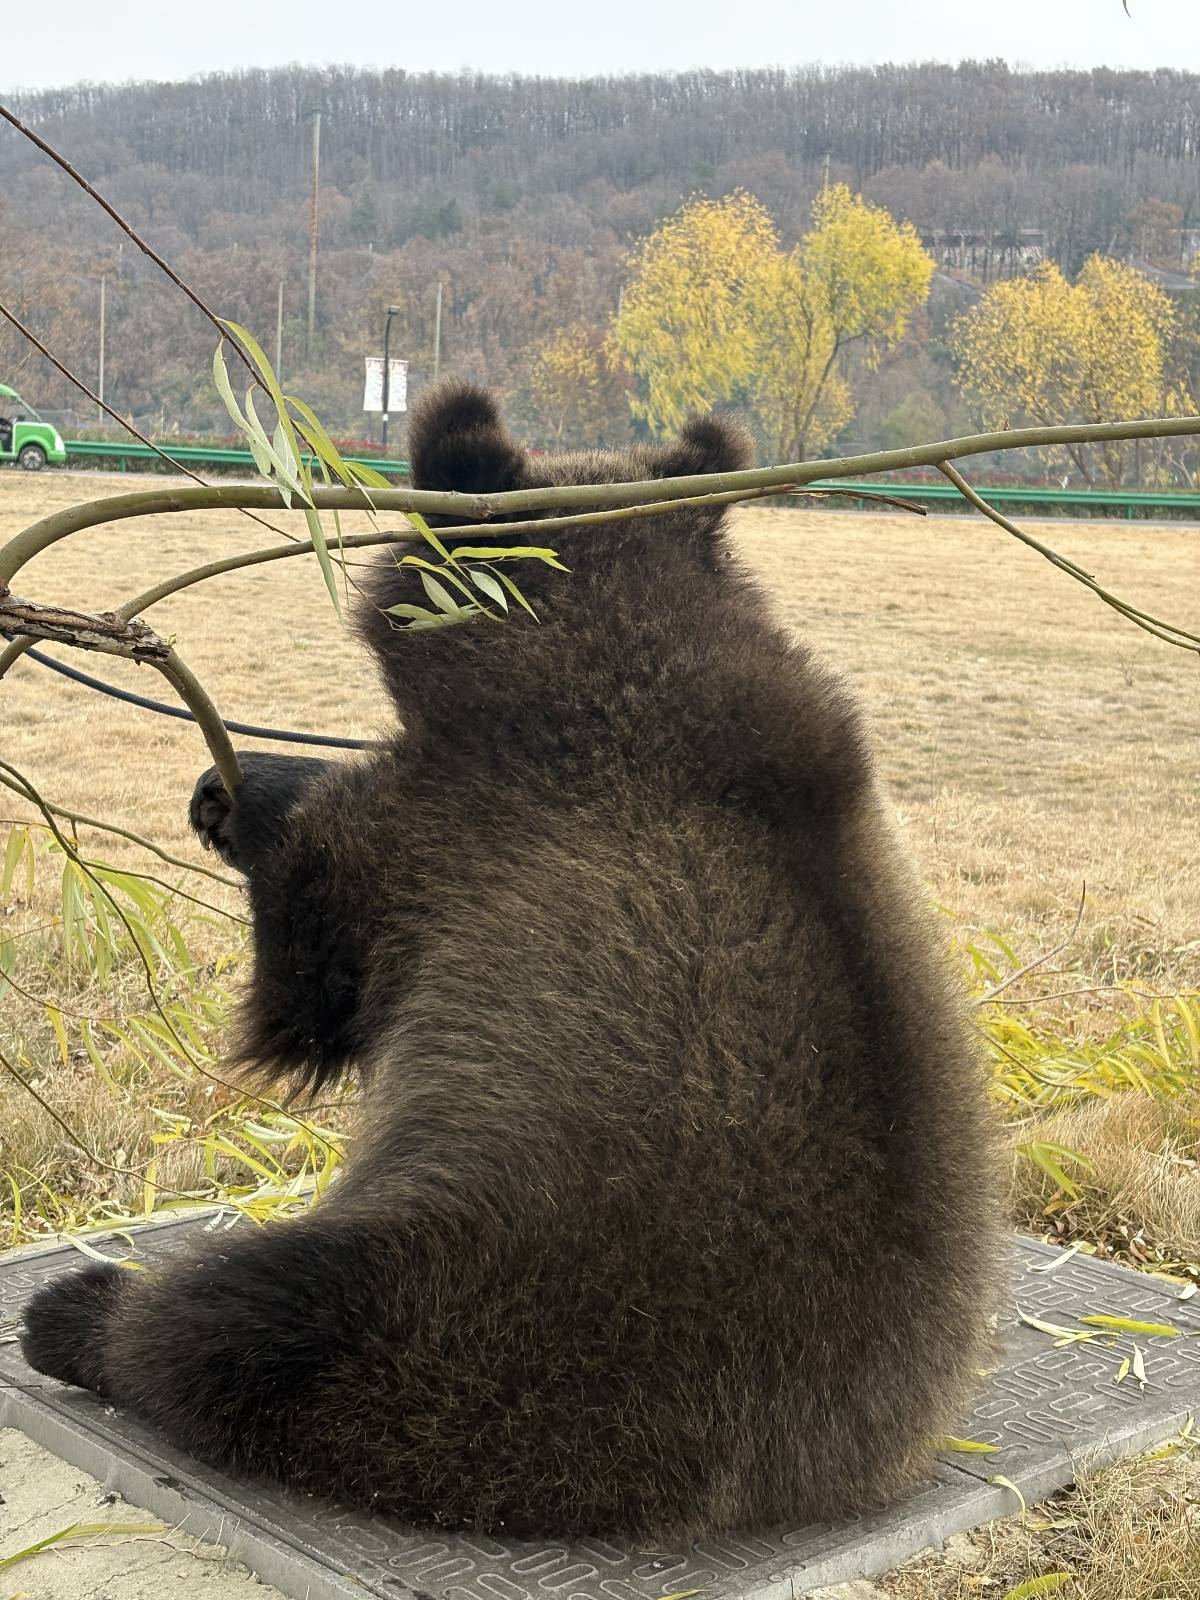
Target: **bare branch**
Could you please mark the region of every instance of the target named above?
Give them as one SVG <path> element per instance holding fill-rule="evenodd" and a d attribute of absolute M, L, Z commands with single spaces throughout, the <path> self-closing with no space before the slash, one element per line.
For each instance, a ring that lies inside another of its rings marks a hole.
<path fill-rule="evenodd" d="M 1200 637 L 1163 620 L 1154 617 L 1131 605 L 1101 586 L 1092 575 L 1017 526 L 984 500 L 955 468 L 943 461 L 939 468 L 972 505 L 1000 527 L 1089 589 L 1106 604 L 1140 628 L 1165 642 L 1200 655 Z"/>
<path fill-rule="evenodd" d="M 136 231 L 104 196 L 64 157 L 4 105 L 0 103 L 0 116 L 53 161 L 86 193 L 102 208 L 142 253 L 151 259 L 213 325 L 221 336 L 229 341 L 258 384 L 260 380 L 256 370 L 238 343 L 207 304 Z"/>
<path fill-rule="evenodd" d="M 977 1003 L 981 1005 L 991 1003 L 1004 991 L 1032 972 L 1042 967 L 1068 947 L 1074 940 L 1081 924 L 1086 902 L 1087 886 L 1084 880 L 1078 907 L 1072 928 L 1063 940 L 1042 955 L 1020 967 L 982 996 Z"/>
<path fill-rule="evenodd" d="M 72 645 L 79 648 L 122 657 L 136 661 L 164 660 L 171 654 L 171 646 L 144 623 L 112 613 L 92 614 L 43 604 L 6 593 L 0 587 L 0 636 L 15 642 L 23 638 L 39 639 Z"/>
<path fill-rule="evenodd" d="M 0 314 L 52 365 L 106 414 L 139 441 L 150 448 L 164 461 L 198 484 L 203 485 L 206 481 L 184 464 L 178 462 L 105 402 L 55 356 L 46 346 L 7 306 L 0 302 Z"/>

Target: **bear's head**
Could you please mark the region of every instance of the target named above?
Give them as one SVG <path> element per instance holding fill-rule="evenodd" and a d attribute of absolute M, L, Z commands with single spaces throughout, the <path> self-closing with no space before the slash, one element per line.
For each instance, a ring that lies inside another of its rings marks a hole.
<path fill-rule="evenodd" d="M 646 594 L 664 583 L 678 599 L 693 580 L 705 591 L 698 603 L 707 607 L 712 574 L 729 566 L 719 533 L 726 507 L 697 507 L 575 526 L 513 529 L 512 525 L 572 514 L 572 507 L 548 505 L 534 510 L 464 516 L 428 514 L 428 524 L 443 530 L 472 526 L 462 545 L 500 548 L 525 545 L 553 548 L 570 576 L 528 558 L 504 567 L 535 608 L 540 622 L 586 632 L 591 617 L 606 629 L 609 619 L 644 611 Z M 738 471 L 751 463 L 750 438 L 731 422 L 713 416 L 691 419 L 672 442 L 626 449 L 545 455 L 528 451 L 511 438 L 489 393 L 458 381 L 446 381 L 426 392 L 416 403 L 409 424 L 408 451 L 414 488 L 486 498 L 509 491 L 591 484 L 626 483 Z M 487 623 L 413 631 L 398 620 L 393 605 L 430 607 L 417 570 L 397 563 L 398 550 L 382 558 L 364 591 L 358 629 L 379 660 L 396 700 L 411 717 L 414 698 L 440 684 L 478 672 L 481 653 L 494 671 L 512 648 L 528 651 L 530 616 L 512 607 L 509 627 L 500 630 Z M 452 548 L 456 537 L 443 534 Z"/>
<path fill-rule="evenodd" d="M 451 379 L 427 391 L 415 405 L 409 427 L 408 451 L 414 488 L 484 495 L 558 485 L 629 482 L 741 470 L 751 464 L 753 451 L 749 437 L 733 423 L 715 416 L 692 418 L 674 441 L 661 446 L 639 445 L 625 451 L 592 451 L 534 456 L 514 441 L 504 426 L 493 398 L 484 390 Z"/>

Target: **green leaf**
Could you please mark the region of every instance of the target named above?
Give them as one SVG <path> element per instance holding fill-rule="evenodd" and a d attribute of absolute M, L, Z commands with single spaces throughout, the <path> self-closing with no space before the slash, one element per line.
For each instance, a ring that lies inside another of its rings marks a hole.
<path fill-rule="evenodd" d="M 962 1453 L 995 1453 L 1000 1447 L 994 1444 L 951 1436 L 942 1436 L 933 1441 L 935 1451 Z"/>
<path fill-rule="evenodd" d="M 390 480 L 379 471 L 363 463 L 354 461 L 346 461 L 345 465 L 349 474 L 362 486 L 388 489 L 392 487 Z"/>
<path fill-rule="evenodd" d="M 3 870 L 0 876 L 0 900 L 7 900 L 10 891 L 21 862 L 24 858 L 27 850 L 32 857 L 32 839 L 28 828 L 15 826 L 9 832 L 6 846 Z"/>
<path fill-rule="evenodd" d="M 482 568 L 470 568 L 469 572 L 471 579 L 480 590 L 507 612 L 509 608 L 507 596 L 497 576 Z"/>
<path fill-rule="evenodd" d="M 214 382 L 229 415 L 236 425 L 239 432 L 246 433 L 248 425 L 233 394 L 223 353 L 223 341 L 214 350 L 213 365 Z"/>
<path fill-rule="evenodd" d="M 1021 1489 L 1009 1478 L 999 1473 L 988 1478 L 988 1483 L 1004 1488 L 1013 1494 L 1019 1502 L 1022 1516 L 1027 1513 L 1027 1504 Z"/>
<path fill-rule="evenodd" d="M 458 546 L 448 553 L 454 561 L 469 559 L 486 559 L 490 561 L 498 561 L 524 559 L 538 560 L 563 572 L 570 572 L 569 568 L 559 562 L 555 551 L 546 547 L 518 546 L 497 549 L 489 546 Z"/>
<path fill-rule="evenodd" d="M 414 511 L 409 511 L 404 514 L 409 522 L 435 550 L 445 563 L 452 567 L 456 564 L 455 558 L 447 549 L 439 537 L 420 514 Z"/>
<path fill-rule="evenodd" d="M 1137 1320 L 1118 1316 L 1099 1314 L 1090 1314 L 1079 1319 L 1082 1323 L 1093 1326 L 1147 1336 L 1155 1336 L 1171 1338 L 1179 1337 L 1181 1330 L 1165 1323 Z"/>
<path fill-rule="evenodd" d="M 337 614 L 341 616 L 341 603 L 337 587 L 331 556 L 319 515 L 315 508 L 306 507 L 304 513 L 308 529 L 329 594 Z"/>
<path fill-rule="evenodd" d="M 446 615 L 457 618 L 466 614 L 465 610 L 450 594 L 443 584 L 429 572 L 422 570 L 419 574 L 423 586 L 430 600 Z"/>
<path fill-rule="evenodd" d="M 409 604 L 396 604 L 386 609 L 387 613 L 414 621 L 429 622 L 435 622 L 439 620 L 436 614 L 423 607 Z"/>
<path fill-rule="evenodd" d="M 1058 1571 L 1027 1580 L 1008 1591 L 1001 1600 L 1038 1600 L 1039 1597 L 1058 1592 L 1071 1580 L 1072 1574 L 1067 1571 Z"/>
<path fill-rule="evenodd" d="M 535 621 L 539 620 L 534 609 L 513 581 L 503 571 L 497 571 L 496 576 L 509 594 Z"/>
<path fill-rule="evenodd" d="M 297 426 L 319 460 L 345 485 L 354 486 L 354 468 L 344 459 L 325 428 L 311 408 L 295 396 L 286 396 L 286 403 L 296 409 L 302 420 Z M 381 480 L 382 487 L 390 487 L 386 480 Z"/>

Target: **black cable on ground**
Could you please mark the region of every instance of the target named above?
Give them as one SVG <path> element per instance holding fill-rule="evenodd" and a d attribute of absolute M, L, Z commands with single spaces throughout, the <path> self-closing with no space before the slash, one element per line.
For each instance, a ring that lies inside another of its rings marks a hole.
<path fill-rule="evenodd" d="M 72 680 L 116 699 L 156 713 L 192 722 L 196 720 L 192 712 L 186 708 L 157 701 L 123 689 L 69 666 L 33 647 L 24 652 L 26 656 Z M 257 738 L 317 746 L 347 749 L 376 749 L 376 742 L 276 729 L 227 720 L 225 725 L 229 732 Z"/>

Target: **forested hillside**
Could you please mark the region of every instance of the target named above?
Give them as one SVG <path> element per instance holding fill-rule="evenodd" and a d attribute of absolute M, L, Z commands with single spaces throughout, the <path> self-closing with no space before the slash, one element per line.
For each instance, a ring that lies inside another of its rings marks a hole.
<path fill-rule="evenodd" d="M 223 314 L 248 322 L 273 352 L 279 284 L 284 284 L 284 374 L 340 427 L 361 432 L 361 356 L 379 350 L 384 309 L 394 303 L 393 352 L 410 357 L 418 384 L 432 360 L 436 282 L 444 284 L 443 365 L 498 386 L 534 430 L 545 425 L 528 393 L 535 353 L 564 326 L 604 331 L 615 313 L 628 251 L 689 196 L 748 190 L 768 208 L 786 245 L 804 233 L 815 194 L 839 180 L 913 225 L 940 265 L 929 307 L 860 399 L 853 441 L 870 443 L 913 428 L 968 421 L 950 386 L 944 324 L 991 280 L 1051 258 L 1073 276 L 1093 251 L 1134 261 L 1186 298 L 1200 227 L 1200 76 L 1182 72 L 1018 72 L 994 62 L 836 70 L 772 70 L 569 81 L 288 68 L 174 84 L 88 85 L 18 97 L 12 107 L 66 154 Z M 212 333 L 70 181 L 7 127 L 0 134 L 0 292 L 64 358 L 96 380 L 99 278 L 107 278 L 106 394 L 115 405 L 168 428 L 217 425 L 207 378 Z M 320 257 L 313 356 L 304 361 L 312 111 L 321 113 Z M 0 380 L 17 381 L 49 409 L 73 407 L 66 387 L 9 332 L 0 333 Z M 629 425 L 619 384 L 608 407 L 592 407 L 596 427 L 609 434 Z"/>

